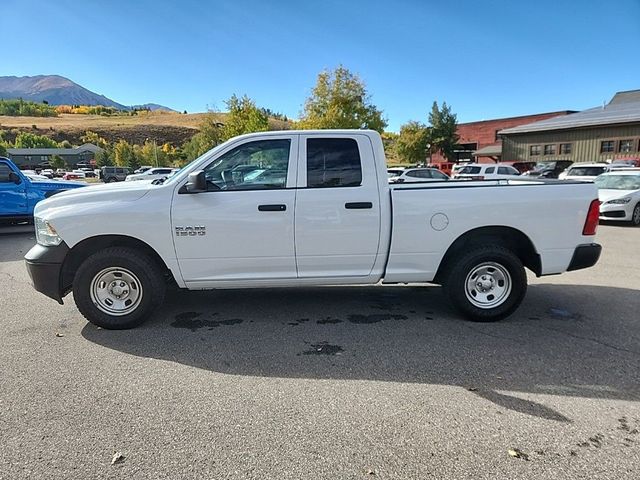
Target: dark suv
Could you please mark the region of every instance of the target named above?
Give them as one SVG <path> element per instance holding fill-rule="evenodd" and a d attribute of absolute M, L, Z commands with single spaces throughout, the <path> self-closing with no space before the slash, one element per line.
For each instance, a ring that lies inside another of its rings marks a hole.
<path fill-rule="evenodd" d="M 100 177 L 103 182 L 107 183 L 120 181 L 124 181 L 130 172 L 129 168 L 125 167 L 106 166 L 101 168 L 100 173 Z"/>

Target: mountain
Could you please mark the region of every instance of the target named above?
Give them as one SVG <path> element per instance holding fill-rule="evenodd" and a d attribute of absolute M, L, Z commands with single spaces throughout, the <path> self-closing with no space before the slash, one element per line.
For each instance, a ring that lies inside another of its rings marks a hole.
<path fill-rule="evenodd" d="M 45 100 L 52 105 L 101 105 L 124 110 L 129 108 L 104 96 L 91 91 L 62 76 L 56 75 L 38 75 L 21 77 L 9 76 L 0 76 L 0 98 L 5 99 L 19 98 L 36 102 L 41 102 Z"/>
<path fill-rule="evenodd" d="M 165 106 L 153 103 L 145 103 L 147 104 L 135 105 L 134 105 L 129 108 L 136 109 L 147 109 L 151 111 L 159 111 L 172 112 L 176 112 L 176 110 L 170 108 Z"/>

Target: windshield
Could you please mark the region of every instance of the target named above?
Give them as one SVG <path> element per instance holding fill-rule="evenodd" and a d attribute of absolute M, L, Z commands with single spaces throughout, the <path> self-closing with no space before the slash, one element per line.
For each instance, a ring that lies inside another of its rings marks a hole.
<path fill-rule="evenodd" d="M 627 190 L 640 190 L 640 174 L 635 175 L 602 175 L 595 179 L 594 182 L 598 187 L 600 189 Z"/>
<path fill-rule="evenodd" d="M 460 174 L 475 174 L 480 173 L 481 169 L 481 167 L 477 166 L 466 166 L 459 171 Z"/>
<path fill-rule="evenodd" d="M 597 176 L 605 172 L 606 168 L 605 166 L 600 167 L 597 166 L 593 167 L 571 167 L 567 173 L 567 176 Z"/>

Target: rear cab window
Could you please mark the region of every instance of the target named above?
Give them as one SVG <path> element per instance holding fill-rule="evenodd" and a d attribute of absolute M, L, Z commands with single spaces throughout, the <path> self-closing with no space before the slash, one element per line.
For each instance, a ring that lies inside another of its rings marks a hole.
<path fill-rule="evenodd" d="M 356 187 L 362 185 L 362 163 L 357 141 L 352 138 L 308 138 L 306 146 L 307 152 L 306 160 L 307 166 L 307 188 Z"/>

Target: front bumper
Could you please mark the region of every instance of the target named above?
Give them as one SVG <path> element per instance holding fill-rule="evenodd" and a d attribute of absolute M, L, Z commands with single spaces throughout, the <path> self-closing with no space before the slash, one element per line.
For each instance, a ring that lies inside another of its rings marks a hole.
<path fill-rule="evenodd" d="M 58 303 L 63 304 L 62 298 L 65 294 L 62 290 L 62 269 L 64 260 L 69 250 L 68 246 L 63 242 L 57 246 L 44 246 L 37 244 L 29 250 L 25 256 L 26 267 L 34 288 L 39 292 L 57 301 Z"/>
<path fill-rule="evenodd" d="M 604 203 L 600 204 L 600 220 L 615 220 L 628 221 L 632 219 L 633 207 L 631 202 L 628 204 L 610 204 Z"/>
<path fill-rule="evenodd" d="M 596 264 L 599 259 L 602 249 L 601 245 L 594 243 L 590 244 L 586 244 L 577 246 L 567 270 L 571 271 L 588 268 Z"/>

